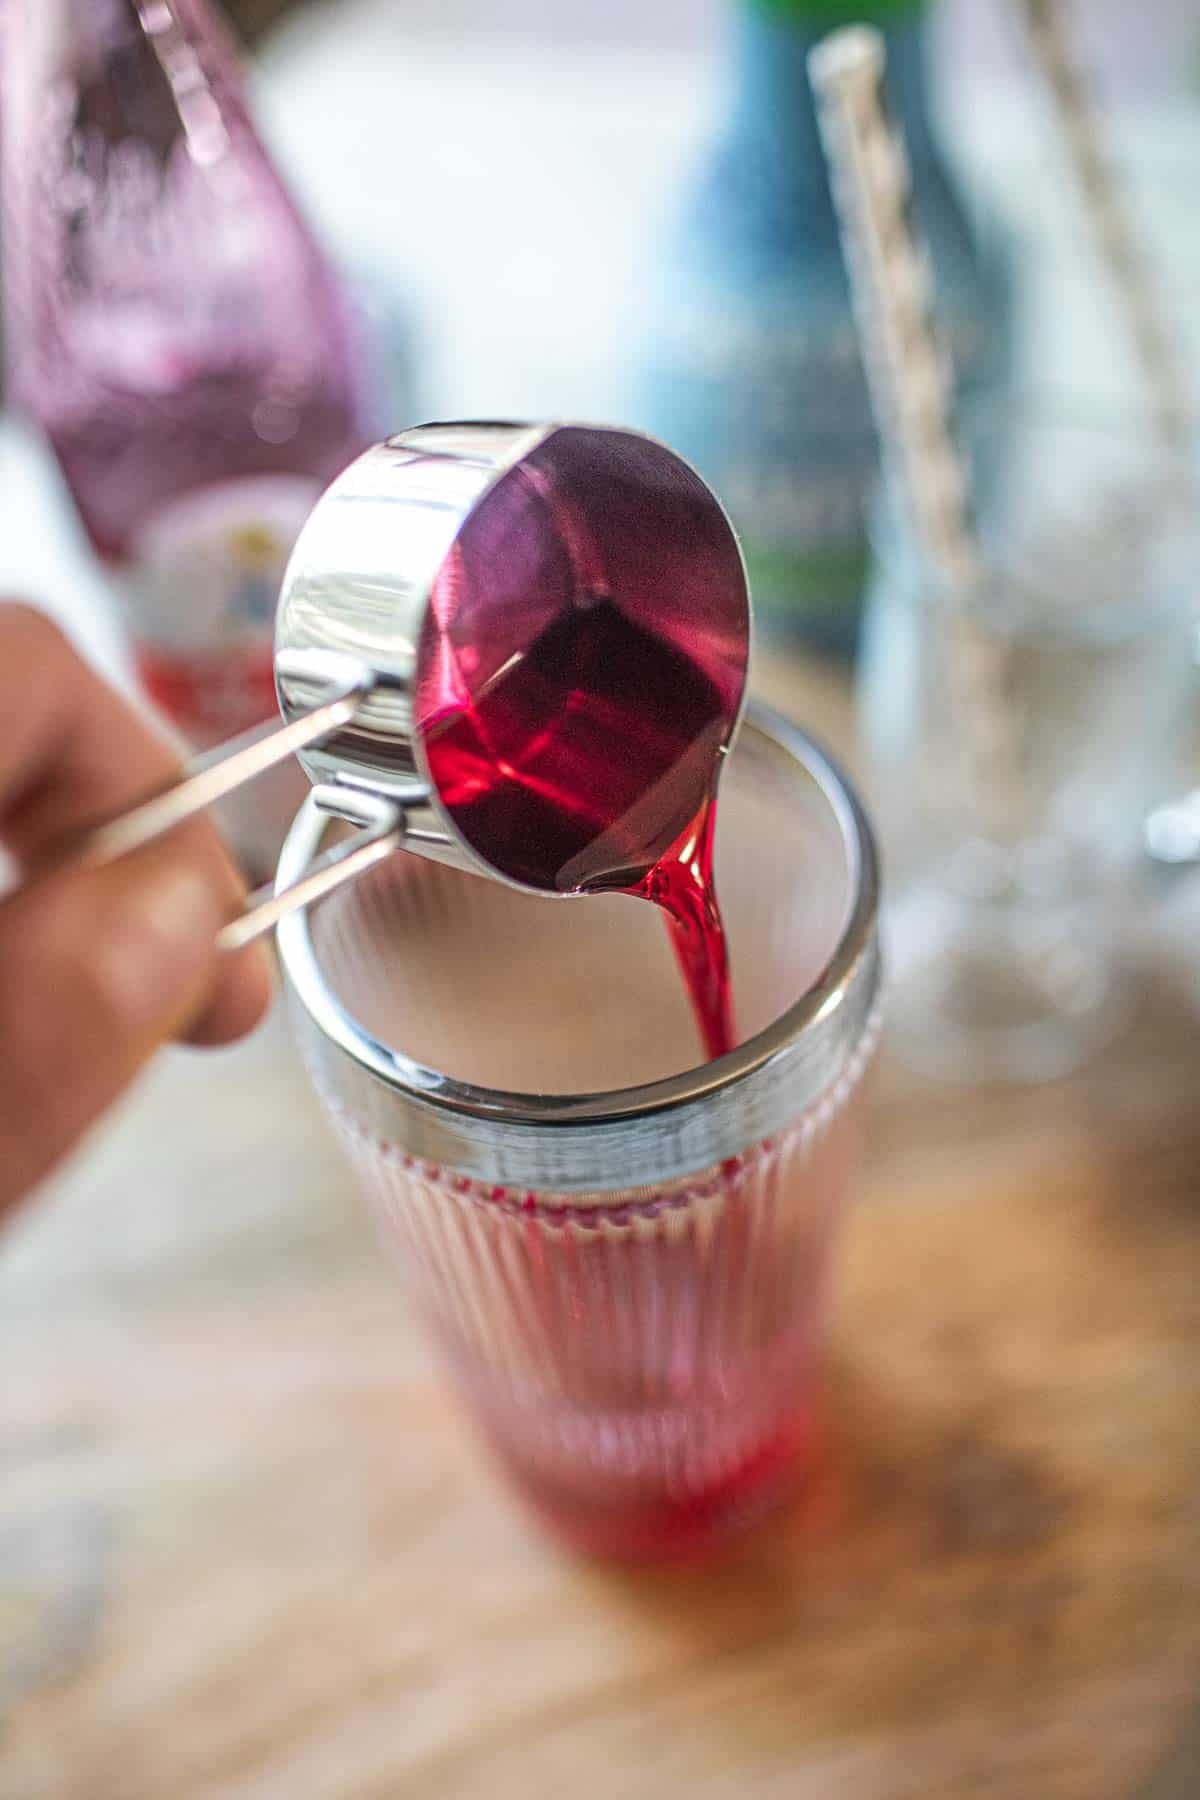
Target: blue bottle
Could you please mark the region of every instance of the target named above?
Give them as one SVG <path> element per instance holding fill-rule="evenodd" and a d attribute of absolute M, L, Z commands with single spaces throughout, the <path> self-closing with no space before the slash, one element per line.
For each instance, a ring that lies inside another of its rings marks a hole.
<path fill-rule="evenodd" d="M 651 324 L 638 375 L 637 421 L 692 461 L 721 495 L 742 538 L 759 623 L 771 634 L 844 656 L 854 654 L 867 564 L 867 511 L 877 475 L 877 449 L 806 62 L 810 48 L 842 20 L 870 18 L 886 31 L 890 104 L 905 133 L 912 165 L 914 206 L 934 260 L 939 319 L 948 337 L 961 395 L 985 390 L 992 399 L 1007 378 L 1011 287 L 1008 245 L 995 229 L 982 237 L 967 215 L 931 123 L 925 71 L 925 7 L 911 0 L 741 0 L 734 14 L 732 105 L 723 134 L 686 199 L 676 228 L 649 280 Z"/>

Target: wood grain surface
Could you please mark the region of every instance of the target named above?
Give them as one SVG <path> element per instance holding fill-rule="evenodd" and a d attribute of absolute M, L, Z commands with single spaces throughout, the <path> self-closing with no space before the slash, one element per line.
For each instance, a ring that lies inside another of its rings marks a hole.
<path fill-rule="evenodd" d="M 920 1085 L 883 1057 L 864 1192 L 846 1228 L 827 1366 L 822 1452 L 796 1505 L 713 1567 L 629 1576 L 573 1560 L 537 1532 L 503 1491 L 461 1420 L 395 1294 L 349 1182 L 295 1064 L 280 1019 L 234 1054 L 168 1057 L 10 1236 L 0 1256 L 0 1793 L 26 1800 L 474 1800 L 478 1796 L 823 1800 L 1109 1800 L 1130 1793 L 1192 1707 L 1200 1675 L 1200 1025 L 1166 980 L 1151 982 L 1131 1033 L 1084 1076 L 1030 1090 L 970 1094 Z M 766 686 L 844 735 L 844 702 L 834 688 L 767 670 Z"/>

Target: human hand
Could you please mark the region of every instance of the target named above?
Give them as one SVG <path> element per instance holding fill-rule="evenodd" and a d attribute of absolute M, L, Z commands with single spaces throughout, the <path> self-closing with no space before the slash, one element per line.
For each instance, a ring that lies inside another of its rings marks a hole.
<path fill-rule="evenodd" d="M 225 1044 L 253 1028 L 268 1004 L 270 959 L 258 944 L 231 957 L 215 950 L 215 933 L 238 909 L 245 888 L 212 823 L 198 818 L 107 866 L 63 865 L 0 901 L 0 1216 L 52 1168 L 167 1038 L 199 1045 Z M 0 601 L 0 842 L 26 874 L 81 829 L 123 810 L 179 773 L 179 759 L 172 747 L 80 658 L 53 624 L 27 607 Z"/>

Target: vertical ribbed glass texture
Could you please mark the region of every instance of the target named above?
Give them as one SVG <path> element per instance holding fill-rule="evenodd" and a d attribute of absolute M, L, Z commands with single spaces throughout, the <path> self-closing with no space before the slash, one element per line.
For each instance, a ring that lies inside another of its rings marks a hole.
<path fill-rule="evenodd" d="M 828 1284 L 831 1240 L 853 1176 L 865 1074 L 876 1032 L 874 1009 L 792 1108 L 787 1096 L 770 1135 L 749 1128 L 734 1152 L 686 1174 L 661 1173 L 673 1148 L 670 1112 L 646 1130 L 646 1165 L 580 1191 L 562 1181 L 519 1185 L 416 1153 L 367 1080 L 335 1083 L 313 1047 L 312 1020 L 297 1007 L 301 1036 L 338 1131 L 397 1260 L 409 1295 L 490 1444 L 535 1506 L 578 1544 L 603 1553 L 645 1558 L 699 1548 L 765 1508 L 796 1476 L 811 1438 L 814 1358 Z M 527 1094 L 591 1094 L 675 1075 L 697 1063 L 695 1035 L 662 924 L 650 906 L 630 899 L 542 900 L 403 854 L 315 912 L 310 930 L 317 963 L 332 995 L 375 1039 L 460 1080 Z M 812 784 L 751 729 L 729 765 L 718 837 L 718 875 L 732 945 L 736 1004 L 744 1037 L 763 1031 L 821 975 L 844 930 L 855 884 L 832 812 Z M 739 1096 L 770 1078 L 760 1069 L 743 1078 Z"/>

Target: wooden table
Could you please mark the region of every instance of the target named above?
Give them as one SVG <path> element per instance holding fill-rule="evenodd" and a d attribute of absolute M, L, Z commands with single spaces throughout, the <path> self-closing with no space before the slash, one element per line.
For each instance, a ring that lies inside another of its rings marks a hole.
<path fill-rule="evenodd" d="M 572 1561 L 525 1521 L 476 1449 L 394 1293 L 350 1184 L 297 1070 L 280 1020 L 236 1053 L 167 1058 L 9 1239 L 0 1262 L 0 1698 L 10 1713 L 0 1745 L 0 1794 L 29 1800 L 315 1800 L 535 1796 L 795 1800 L 1096 1800 L 1128 1794 L 1184 1719 L 1200 1681 L 1200 1024 L 1161 981 L 1128 1039 L 1085 1076 L 1032 1091 L 966 1095 L 920 1085 L 883 1059 L 872 1153 L 840 1265 L 822 1458 L 799 1504 L 711 1570 L 628 1576 Z M 809 719 L 845 736 L 844 696 L 830 684 L 773 670 L 767 681 Z"/>

